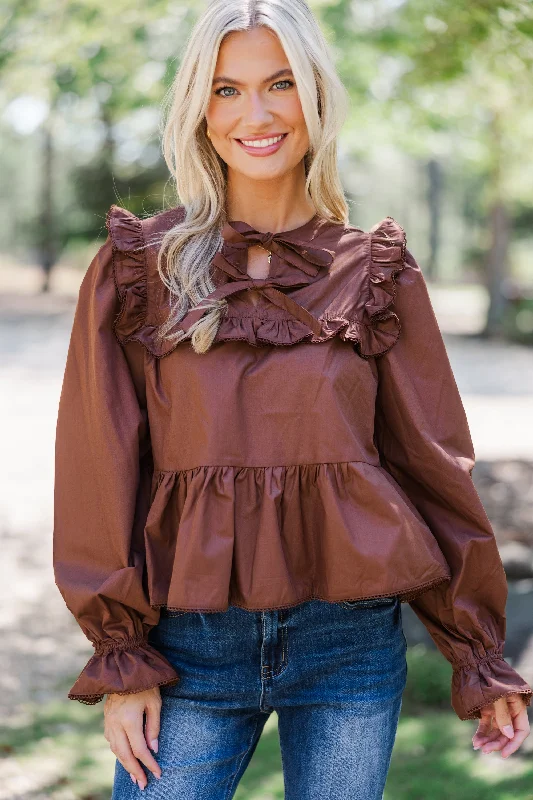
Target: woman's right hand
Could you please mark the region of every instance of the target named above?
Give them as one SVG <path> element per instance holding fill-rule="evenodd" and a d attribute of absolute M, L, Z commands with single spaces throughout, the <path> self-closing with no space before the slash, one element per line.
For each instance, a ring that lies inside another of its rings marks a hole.
<path fill-rule="evenodd" d="M 161 769 L 149 749 L 157 753 L 160 722 L 161 699 L 159 687 L 136 693 L 123 695 L 111 693 L 107 695 L 104 706 L 104 736 L 110 744 L 110 748 L 124 768 L 128 771 L 133 782 L 138 784 L 142 790 L 147 786 L 147 778 L 140 761 L 149 768 L 157 779 L 161 778 Z M 143 731 L 144 713 L 146 713 L 146 724 Z"/>

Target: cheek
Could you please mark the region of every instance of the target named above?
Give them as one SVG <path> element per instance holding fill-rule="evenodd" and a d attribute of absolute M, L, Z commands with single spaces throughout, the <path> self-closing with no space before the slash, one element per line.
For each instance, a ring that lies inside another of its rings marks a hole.
<path fill-rule="evenodd" d="M 283 115 L 286 122 L 292 127 L 294 131 L 303 136 L 307 135 L 307 128 L 300 101 L 298 96 L 295 95 L 294 97 L 288 98 L 285 104 Z"/>
<path fill-rule="evenodd" d="M 224 105 L 213 100 L 209 105 L 206 114 L 206 120 L 209 128 L 221 137 L 230 132 L 235 123 L 235 114 L 232 110 L 229 103 Z"/>

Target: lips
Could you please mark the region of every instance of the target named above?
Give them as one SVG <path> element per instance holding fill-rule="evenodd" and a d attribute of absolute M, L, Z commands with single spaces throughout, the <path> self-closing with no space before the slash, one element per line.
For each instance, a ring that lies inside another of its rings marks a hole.
<path fill-rule="evenodd" d="M 278 150 L 283 144 L 288 135 L 286 132 L 282 134 L 278 134 L 252 138 L 244 140 L 238 139 L 235 140 L 247 154 L 261 156 L 270 155 Z M 272 144 L 263 147 L 244 144 L 244 141 L 258 141 L 278 138 L 276 137 L 281 135 L 280 139 Z"/>
<path fill-rule="evenodd" d="M 281 137 L 286 137 L 288 133 L 275 133 L 266 135 L 251 137 L 247 137 L 237 138 L 237 141 L 244 143 L 245 141 L 250 142 L 254 142 L 276 138 Z"/>

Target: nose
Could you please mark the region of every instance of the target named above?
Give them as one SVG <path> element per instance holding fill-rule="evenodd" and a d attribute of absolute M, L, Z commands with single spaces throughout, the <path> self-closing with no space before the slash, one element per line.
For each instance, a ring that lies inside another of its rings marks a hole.
<path fill-rule="evenodd" d="M 268 107 L 268 101 L 264 99 L 262 95 L 256 92 L 250 94 L 246 109 L 242 121 L 244 129 L 248 128 L 252 135 L 257 135 L 260 131 L 261 127 L 266 126 L 271 124 L 273 116 Z"/>

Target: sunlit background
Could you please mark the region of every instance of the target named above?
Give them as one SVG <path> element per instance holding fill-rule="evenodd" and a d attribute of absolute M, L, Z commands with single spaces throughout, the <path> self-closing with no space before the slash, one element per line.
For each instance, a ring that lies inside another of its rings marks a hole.
<path fill-rule="evenodd" d="M 103 735 L 103 703 L 91 708 L 65 698 L 92 651 L 54 585 L 52 562 L 53 449 L 57 406 L 78 287 L 90 260 L 105 238 L 105 213 L 113 202 L 143 216 L 177 204 L 160 146 L 161 101 L 177 67 L 189 30 L 206 3 L 152 0 L 137 5 L 120 0 L 3 0 L 0 6 L 0 409 L 3 413 L 0 512 L 0 648 L 0 797 L 102 800 L 110 796 L 115 759 Z M 366 230 L 390 214 L 407 230 L 408 246 L 424 272 L 466 410 L 477 457 L 473 476 L 494 528 L 510 584 L 506 657 L 529 681 L 533 680 L 533 341 L 533 6 L 530 1 L 325 0 L 311 4 L 334 51 L 338 69 L 351 95 L 351 111 L 340 140 L 339 160 L 352 222 Z M 533 738 L 507 762 L 471 751 L 474 723 L 460 722 L 450 708 L 450 669 L 405 604 L 404 621 L 409 644 L 409 677 L 385 800 L 531 800 L 533 796 Z M 236 793 L 237 800 L 283 799 L 283 779 L 274 713 Z"/>

